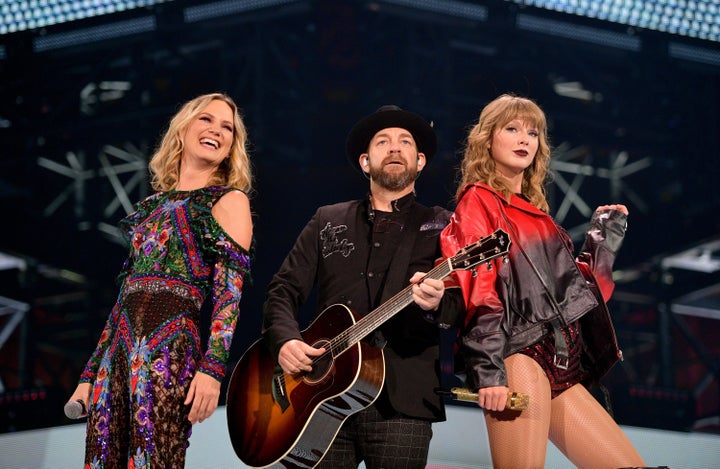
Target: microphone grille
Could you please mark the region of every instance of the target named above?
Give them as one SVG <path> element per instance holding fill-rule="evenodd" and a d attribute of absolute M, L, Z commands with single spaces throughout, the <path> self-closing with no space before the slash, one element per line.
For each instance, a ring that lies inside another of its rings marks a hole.
<path fill-rule="evenodd" d="M 84 405 L 80 402 L 76 401 L 72 401 L 67 403 L 64 407 L 64 412 L 67 417 L 71 419 L 77 419 L 81 417 L 84 413 Z"/>

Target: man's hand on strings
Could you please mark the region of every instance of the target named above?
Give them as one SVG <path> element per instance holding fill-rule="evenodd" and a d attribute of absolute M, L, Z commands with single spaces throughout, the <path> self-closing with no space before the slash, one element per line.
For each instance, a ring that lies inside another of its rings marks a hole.
<path fill-rule="evenodd" d="M 292 339 L 283 344 L 280 350 L 278 358 L 279 364 L 285 373 L 294 374 L 301 372 L 308 372 L 312 371 L 312 366 L 313 358 L 321 355 L 325 352 L 325 348 L 315 348 L 300 340 Z"/>

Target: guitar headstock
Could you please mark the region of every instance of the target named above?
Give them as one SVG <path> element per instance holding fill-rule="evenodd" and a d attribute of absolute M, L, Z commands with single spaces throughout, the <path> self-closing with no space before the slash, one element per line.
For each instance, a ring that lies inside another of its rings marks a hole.
<path fill-rule="evenodd" d="M 478 265 L 507 254 L 511 243 L 509 236 L 505 231 L 498 229 L 496 231 L 472 244 L 461 249 L 449 260 L 453 270 L 468 270 Z"/>

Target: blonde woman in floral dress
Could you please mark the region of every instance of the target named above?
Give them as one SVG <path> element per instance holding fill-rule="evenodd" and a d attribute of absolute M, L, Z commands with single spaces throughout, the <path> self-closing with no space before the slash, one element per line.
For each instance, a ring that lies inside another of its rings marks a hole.
<path fill-rule="evenodd" d="M 252 222 L 248 193 L 251 188 L 251 168 L 246 148 L 247 134 L 235 103 L 225 94 L 207 94 L 188 101 L 172 119 L 159 147 L 149 164 L 155 194 L 138 203 L 134 212 L 119 223 L 130 242 L 130 251 L 119 277 L 121 288 L 95 350 L 80 377 L 79 384 L 69 401 L 80 401 L 88 411 L 85 468 L 180 468 L 184 466 L 192 425 L 210 417 L 218 405 L 221 384 L 238 315 L 244 278 L 249 274 L 252 245 Z M 207 344 L 201 344 L 201 311 L 211 313 Z"/>

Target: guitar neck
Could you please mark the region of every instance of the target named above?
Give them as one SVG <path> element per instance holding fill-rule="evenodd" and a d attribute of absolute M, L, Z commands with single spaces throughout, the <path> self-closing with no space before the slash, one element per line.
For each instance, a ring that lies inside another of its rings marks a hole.
<path fill-rule="evenodd" d="M 444 280 L 452 271 L 460 269 L 468 270 L 482 263 L 487 263 L 491 260 L 507 254 L 511 243 L 508 234 L 498 228 L 495 232 L 461 249 L 451 258 L 444 260 L 427 273 L 423 279 L 435 279 Z M 333 356 L 338 356 L 364 338 L 393 316 L 412 302 L 412 292 L 413 284 L 406 287 L 380 306 L 366 315 L 329 342 Z"/>
<path fill-rule="evenodd" d="M 412 297 L 412 292 L 413 284 L 406 287 L 380 306 L 363 317 L 356 323 L 347 329 L 332 340 L 332 347 L 334 356 L 338 355 L 364 338 L 404 308 L 413 302 Z M 451 262 L 449 259 L 439 264 L 427 273 L 423 279 L 445 279 L 453 270 Z"/>

